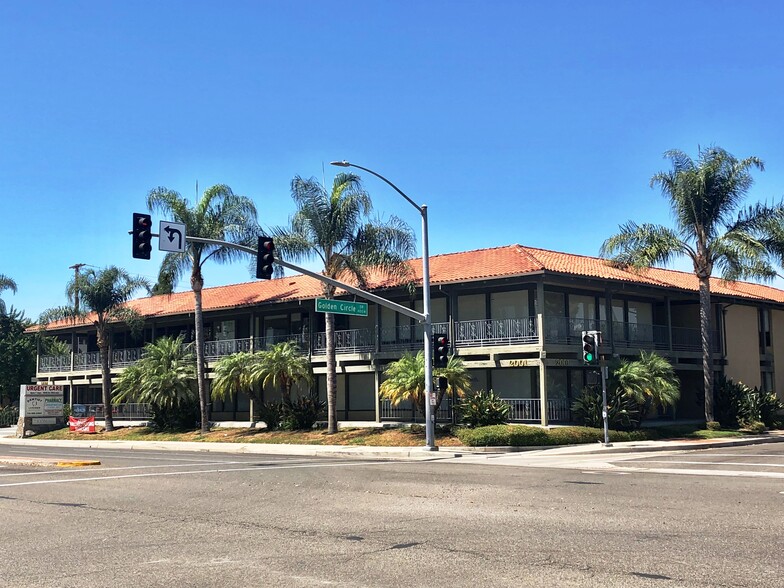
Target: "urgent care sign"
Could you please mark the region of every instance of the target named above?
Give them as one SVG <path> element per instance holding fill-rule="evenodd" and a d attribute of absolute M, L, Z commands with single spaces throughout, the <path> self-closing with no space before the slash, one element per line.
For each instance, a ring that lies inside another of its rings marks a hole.
<path fill-rule="evenodd" d="M 21 385 L 20 390 L 20 417 L 47 418 L 63 416 L 64 393 L 64 387 L 59 385 Z"/>

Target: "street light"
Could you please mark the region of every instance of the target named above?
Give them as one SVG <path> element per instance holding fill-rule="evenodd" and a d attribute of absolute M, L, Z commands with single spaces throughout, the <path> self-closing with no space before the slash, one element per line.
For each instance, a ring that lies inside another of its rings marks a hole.
<path fill-rule="evenodd" d="M 331 165 L 342 167 L 353 167 L 369 173 L 384 181 L 414 207 L 418 210 L 422 218 L 422 236 L 423 295 L 424 333 L 425 392 L 426 444 L 426 450 L 435 451 L 439 448 L 435 445 L 433 409 L 430 402 L 430 398 L 433 391 L 432 340 L 432 322 L 430 310 L 430 286 L 427 205 L 418 205 L 401 190 L 388 179 L 370 169 L 342 160 L 344 161 L 331 161 Z"/>

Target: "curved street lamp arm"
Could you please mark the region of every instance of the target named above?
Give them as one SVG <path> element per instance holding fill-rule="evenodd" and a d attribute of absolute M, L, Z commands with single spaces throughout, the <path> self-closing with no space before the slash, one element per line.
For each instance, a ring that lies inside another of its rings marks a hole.
<path fill-rule="evenodd" d="M 380 174 L 372 170 L 356 164 L 344 160 L 342 161 L 337 161 L 329 162 L 333 165 L 341 167 L 353 167 L 369 173 L 377 177 L 385 182 L 404 198 L 422 214 L 423 212 L 422 207 L 418 205 L 392 182 Z"/>

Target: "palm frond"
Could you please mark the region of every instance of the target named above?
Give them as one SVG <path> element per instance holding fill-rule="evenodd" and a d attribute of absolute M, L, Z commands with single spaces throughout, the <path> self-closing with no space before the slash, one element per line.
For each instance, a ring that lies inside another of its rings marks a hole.
<path fill-rule="evenodd" d="M 665 265 L 676 255 L 685 254 L 693 257 L 694 253 L 687 244 L 682 241 L 676 233 L 669 229 L 660 225 L 646 224 L 638 225 L 631 221 L 619 227 L 619 233 L 607 239 L 601 246 L 600 256 L 608 259 L 616 265 L 640 269 L 657 265 Z"/>

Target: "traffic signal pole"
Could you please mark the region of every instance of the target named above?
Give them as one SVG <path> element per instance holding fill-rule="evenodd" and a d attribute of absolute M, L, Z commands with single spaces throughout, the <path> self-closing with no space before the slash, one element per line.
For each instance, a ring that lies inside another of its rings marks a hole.
<path fill-rule="evenodd" d="M 602 385 L 602 409 L 603 421 L 604 441 L 603 445 L 606 447 L 610 447 L 609 434 L 608 411 L 607 400 L 607 388 L 606 384 L 607 376 L 607 367 L 605 361 L 604 355 L 600 355 L 600 366 Z"/>

